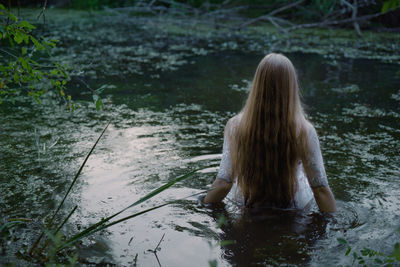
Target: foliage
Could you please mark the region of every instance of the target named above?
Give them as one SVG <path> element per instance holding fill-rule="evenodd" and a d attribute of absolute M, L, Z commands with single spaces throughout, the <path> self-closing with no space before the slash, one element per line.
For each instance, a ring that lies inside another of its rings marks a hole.
<path fill-rule="evenodd" d="M 1 46 L 0 51 L 0 103 L 7 101 L 15 102 L 15 97 L 27 94 L 33 97 L 36 101 L 40 103 L 39 97 L 45 93 L 47 89 L 52 89 L 56 91 L 58 96 L 61 97 L 73 110 L 74 106 L 70 95 L 66 95 L 65 91 L 65 87 L 69 77 L 65 66 L 55 63 L 50 60 L 50 50 L 56 46 L 57 40 L 53 39 L 37 38 L 31 33 L 36 27 L 27 21 L 20 21 L 15 15 L 0 4 L 0 17 L 2 24 L 0 27 L 0 42 Z M 44 61 L 48 64 L 43 65 Z"/>
<path fill-rule="evenodd" d="M 249 18 L 255 18 L 260 17 L 259 22 L 274 17 L 273 24 L 283 26 L 282 23 L 287 26 L 299 23 L 303 24 L 316 23 L 323 27 L 330 26 L 354 25 L 352 21 L 354 18 L 357 24 L 367 24 L 388 11 L 400 7 L 400 0 L 371 1 L 367 0 L 354 1 L 330 0 L 289 1 L 269 0 L 233 0 L 229 1 L 221 0 L 210 0 L 206 1 L 196 0 L 132 0 L 123 1 L 119 0 L 115 1 L 103 0 L 73 0 L 70 6 L 74 8 L 92 10 L 107 7 L 119 7 L 134 6 L 138 7 L 138 13 L 131 14 L 139 14 L 144 10 L 152 10 L 153 15 L 156 12 L 178 14 L 186 14 L 186 16 L 212 14 L 215 20 L 234 18 L 237 20 L 239 15 L 240 19 Z M 385 26 L 392 27 L 397 27 L 396 22 L 385 22 Z M 358 27 L 357 34 L 362 35 Z M 317 27 L 309 25 L 306 27 Z"/>
<path fill-rule="evenodd" d="M 384 13 L 385 13 L 390 10 L 394 10 L 400 7 L 400 0 L 387 0 L 385 1 L 384 1 L 381 12 Z"/>
<path fill-rule="evenodd" d="M 364 248 L 357 252 L 350 246 L 346 240 L 342 238 L 337 238 L 338 242 L 343 245 L 347 246 L 347 249 L 344 255 L 348 256 L 353 251 L 352 255 L 353 259 L 353 263 L 351 264 L 357 263 L 357 264 L 365 267 L 367 266 L 371 266 L 373 261 L 374 265 L 382 266 L 386 266 L 390 267 L 394 264 L 400 263 L 400 243 L 395 243 L 394 245 L 393 252 L 389 254 L 385 254 L 381 252 L 368 248 Z"/>

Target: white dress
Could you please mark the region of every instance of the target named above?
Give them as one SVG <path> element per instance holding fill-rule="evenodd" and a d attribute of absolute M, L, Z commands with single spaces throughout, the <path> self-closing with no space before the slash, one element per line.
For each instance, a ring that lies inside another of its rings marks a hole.
<path fill-rule="evenodd" d="M 311 187 L 322 187 L 320 186 L 328 187 L 328 183 L 321 152 L 318 137 L 314 127 L 310 127 L 307 134 L 308 135 L 309 153 L 303 158 L 299 162 L 297 166 L 297 180 L 298 178 L 297 189 L 294 198 L 293 206 L 288 208 L 303 209 L 313 198 Z M 230 154 L 230 145 L 229 136 L 232 129 L 236 127 L 241 118 L 241 113 L 228 121 L 225 130 L 223 148 L 223 152 L 218 173 L 216 178 L 224 180 L 228 182 L 232 182 L 232 168 Z M 235 180 L 235 181 L 229 194 L 228 195 L 228 199 L 239 205 L 243 205 L 244 203 L 243 195 Z"/>

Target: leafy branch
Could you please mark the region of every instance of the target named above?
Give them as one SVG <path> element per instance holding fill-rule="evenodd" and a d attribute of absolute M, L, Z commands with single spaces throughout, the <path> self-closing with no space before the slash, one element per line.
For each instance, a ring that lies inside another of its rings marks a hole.
<path fill-rule="evenodd" d="M 0 43 L 2 47 L 0 50 L 0 103 L 7 101 L 15 102 L 15 97 L 23 95 L 27 95 L 31 96 L 40 104 L 40 97 L 49 89 L 55 90 L 58 96 L 66 102 L 69 107 L 74 108 L 71 96 L 66 94 L 66 85 L 69 79 L 66 66 L 55 63 L 50 60 L 50 64 L 44 66 L 34 59 L 39 58 L 43 60 L 51 57 L 50 50 L 56 47 L 57 39 L 52 39 L 38 38 L 34 36 L 33 31 L 36 27 L 27 21 L 23 20 L 22 21 L 9 10 L 8 10 L 0 3 L 0 20 L 2 23 L 0 26 Z"/>

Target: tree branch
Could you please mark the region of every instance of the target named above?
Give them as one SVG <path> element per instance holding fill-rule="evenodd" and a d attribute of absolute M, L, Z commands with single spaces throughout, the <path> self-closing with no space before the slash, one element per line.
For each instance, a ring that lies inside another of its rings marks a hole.
<path fill-rule="evenodd" d="M 341 0 L 341 2 L 348 6 L 352 11 L 352 17 L 350 17 L 354 20 L 353 25 L 354 28 L 357 33 L 357 34 L 360 38 L 362 34 L 361 33 L 360 27 L 357 21 L 355 20 L 357 19 L 358 7 L 357 0 L 354 0 L 354 4 L 353 5 L 348 2 L 347 0 Z"/>
<path fill-rule="evenodd" d="M 299 1 L 292 3 L 274 10 L 267 14 L 250 20 L 244 23 L 237 28 L 242 28 L 259 21 L 262 20 L 270 20 L 275 18 L 273 16 L 280 12 L 294 7 L 304 2 L 304 0 L 299 0 Z"/>
<path fill-rule="evenodd" d="M 376 14 L 367 15 L 355 18 L 356 19 L 352 18 L 347 19 L 332 21 L 327 20 L 325 21 L 314 23 L 302 24 L 294 26 L 288 29 L 289 31 L 303 28 L 322 27 L 324 27 L 332 25 L 337 25 L 357 22 L 366 20 L 370 19 L 383 15 L 382 13 L 374 13 Z"/>
<path fill-rule="evenodd" d="M 45 20 L 45 12 L 47 4 L 47 0 L 45 0 L 44 3 L 44 4 L 41 11 L 37 17 L 37 19 L 40 19 L 41 16 L 43 16 L 43 23 L 44 25 L 46 21 Z"/>

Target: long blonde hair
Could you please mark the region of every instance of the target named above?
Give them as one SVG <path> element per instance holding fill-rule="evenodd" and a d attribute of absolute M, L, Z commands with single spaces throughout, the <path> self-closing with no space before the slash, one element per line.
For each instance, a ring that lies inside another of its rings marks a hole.
<path fill-rule="evenodd" d="M 237 182 L 243 193 L 246 207 L 259 203 L 267 203 L 279 207 L 285 208 L 292 205 L 297 188 L 296 165 L 299 161 L 306 138 L 305 129 L 306 121 L 300 100 L 298 83 L 295 68 L 288 58 L 280 54 L 271 53 L 264 57 L 258 66 L 253 80 L 252 87 L 242 112 L 240 121 L 231 133 L 231 153 L 233 177 L 237 177 Z"/>

